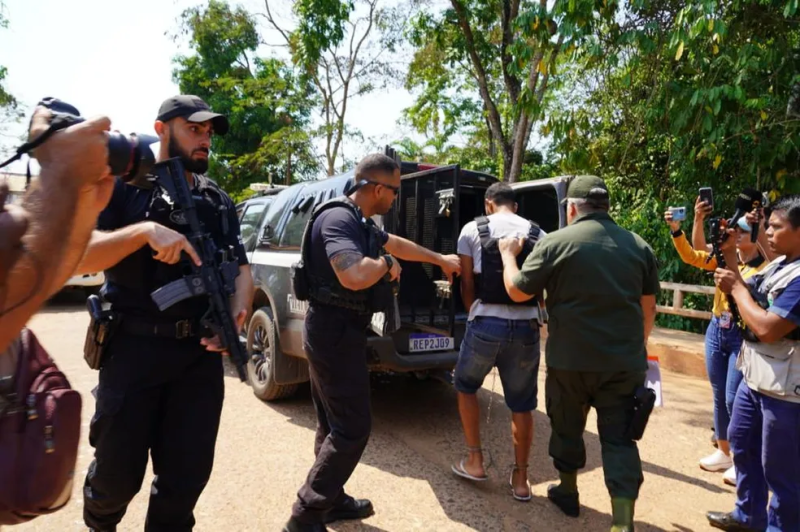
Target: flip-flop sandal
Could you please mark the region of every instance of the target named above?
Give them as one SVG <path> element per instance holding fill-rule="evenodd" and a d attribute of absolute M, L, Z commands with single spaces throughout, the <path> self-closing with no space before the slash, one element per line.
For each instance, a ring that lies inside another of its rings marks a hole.
<path fill-rule="evenodd" d="M 509 485 L 511 489 L 511 493 L 514 499 L 521 502 L 527 502 L 532 500 L 532 491 L 530 482 L 526 478 L 526 482 L 528 490 L 528 496 L 519 496 L 516 492 L 513 485 L 513 473 L 521 468 L 515 465 L 513 467 L 511 475 L 509 481 Z M 527 469 L 527 467 L 524 468 Z"/>
<path fill-rule="evenodd" d="M 469 480 L 476 481 L 487 481 L 489 476 L 477 477 L 469 474 L 465 469 L 464 464 L 466 459 L 462 459 L 458 465 L 452 465 L 451 470 L 458 476 Z"/>

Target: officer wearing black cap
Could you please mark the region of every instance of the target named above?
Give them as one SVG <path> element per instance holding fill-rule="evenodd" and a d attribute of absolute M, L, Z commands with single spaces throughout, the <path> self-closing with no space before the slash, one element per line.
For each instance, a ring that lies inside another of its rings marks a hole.
<path fill-rule="evenodd" d="M 649 245 L 637 235 L 617 226 L 608 213 L 610 205 L 606 184 L 599 177 L 585 175 L 572 178 L 565 202 L 569 226 L 554 232 L 541 239 L 519 269 L 516 258 L 522 248 L 522 239 L 504 239 L 499 242 L 504 265 L 504 283 L 511 300 L 522 302 L 545 291 L 549 319 L 546 349 L 547 376 L 545 385 L 546 408 L 552 427 L 549 452 L 560 475 L 560 484 L 548 487 L 548 498 L 567 515 L 577 518 L 580 509 L 576 474 L 586 463 L 583 434 L 590 406 L 596 408 L 606 486 L 611 497 L 613 519 L 612 532 L 633 532 L 634 505 L 643 479 L 641 462 L 636 443 L 628 430 L 634 418 L 634 393 L 644 384 L 647 367 L 646 342 L 654 323 L 656 307 L 655 296 L 659 288 L 656 259 Z"/>
<path fill-rule="evenodd" d="M 95 449 L 95 459 L 90 466 L 84 485 L 84 521 L 92 531 L 115 531 L 133 497 L 140 489 L 150 453 L 155 473 L 145 527 L 147 531 L 189 531 L 195 524 L 193 509 L 210 476 L 224 392 L 222 356 L 219 340 L 205 331 L 199 321 L 208 309 L 207 298 L 190 298 L 160 312 L 149 294 L 186 273 L 182 260 L 201 260 L 185 236 L 189 228 L 180 210 L 160 187 L 146 189 L 124 184 L 118 179 L 110 203 L 102 212 L 79 271 L 105 271 L 106 281 L 101 294 L 120 318 L 103 358 L 96 395 L 96 409 L 89 432 L 90 443 Z M 225 134 L 230 127 L 225 116 L 212 112 L 200 97 L 181 95 L 163 102 L 154 127 L 160 141 L 157 159 L 181 158 L 197 207 L 198 217 L 219 248 L 231 251 L 240 265 L 235 294 L 231 299 L 231 309 L 240 330 L 250 309 L 253 287 L 233 202 L 214 182 L 205 177 L 212 134 Z"/>

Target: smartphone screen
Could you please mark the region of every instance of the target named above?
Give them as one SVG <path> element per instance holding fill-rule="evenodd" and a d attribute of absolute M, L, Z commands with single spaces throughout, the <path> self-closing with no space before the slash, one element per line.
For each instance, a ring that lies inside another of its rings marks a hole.
<path fill-rule="evenodd" d="M 713 193 L 711 187 L 703 187 L 699 189 L 700 200 L 705 202 L 713 208 L 714 204 L 713 199 Z"/>

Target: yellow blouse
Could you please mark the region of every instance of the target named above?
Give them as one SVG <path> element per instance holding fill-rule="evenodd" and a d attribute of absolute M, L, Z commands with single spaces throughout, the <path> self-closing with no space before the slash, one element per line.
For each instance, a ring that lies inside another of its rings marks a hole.
<path fill-rule="evenodd" d="M 711 254 L 704 250 L 697 250 L 693 249 L 684 232 L 679 235 L 673 237 L 673 243 L 680 257 L 684 263 L 702 269 L 710 271 L 715 271 L 717 267 L 717 260 L 712 255 L 708 263 L 707 260 Z M 713 315 L 719 317 L 724 312 L 729 310 L 727 299 L 724 294 L 717 288 L 715 292 L 712 310 Z M 745 279 L 750 277 L 765 267 L 769 262 L 765 260 L 755 267 L 744 264 L 739 264 L 739 269 L 741 276 Z"/>

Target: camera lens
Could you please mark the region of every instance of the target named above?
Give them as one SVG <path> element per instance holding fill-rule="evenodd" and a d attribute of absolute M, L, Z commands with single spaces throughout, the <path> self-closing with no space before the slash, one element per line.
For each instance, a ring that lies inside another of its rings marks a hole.
<path fill-rule="evenodd" d="M 117 132 L 110 132 L 108 136 L 108 162 L 111 169 L 111 175 L 120 176 L 127 174 L 131 165 L 133 156 L 133 143 L 125 136 Z"/>
<path fill-rule="evenodd" d="M 110 132 L 108 138 L 108 149 L 109 153 L 108 160 L 112 175 L 120 176 L 123 181 L 127 182 L 139 180 L 147 174 L 155 163 L 155 155 L 150 148 L 151 144 L 158 142 L 158 138 L 150 135 L 142 135 L 134 133 L 129 136 L 124 135 L 118 132 Z"/>

